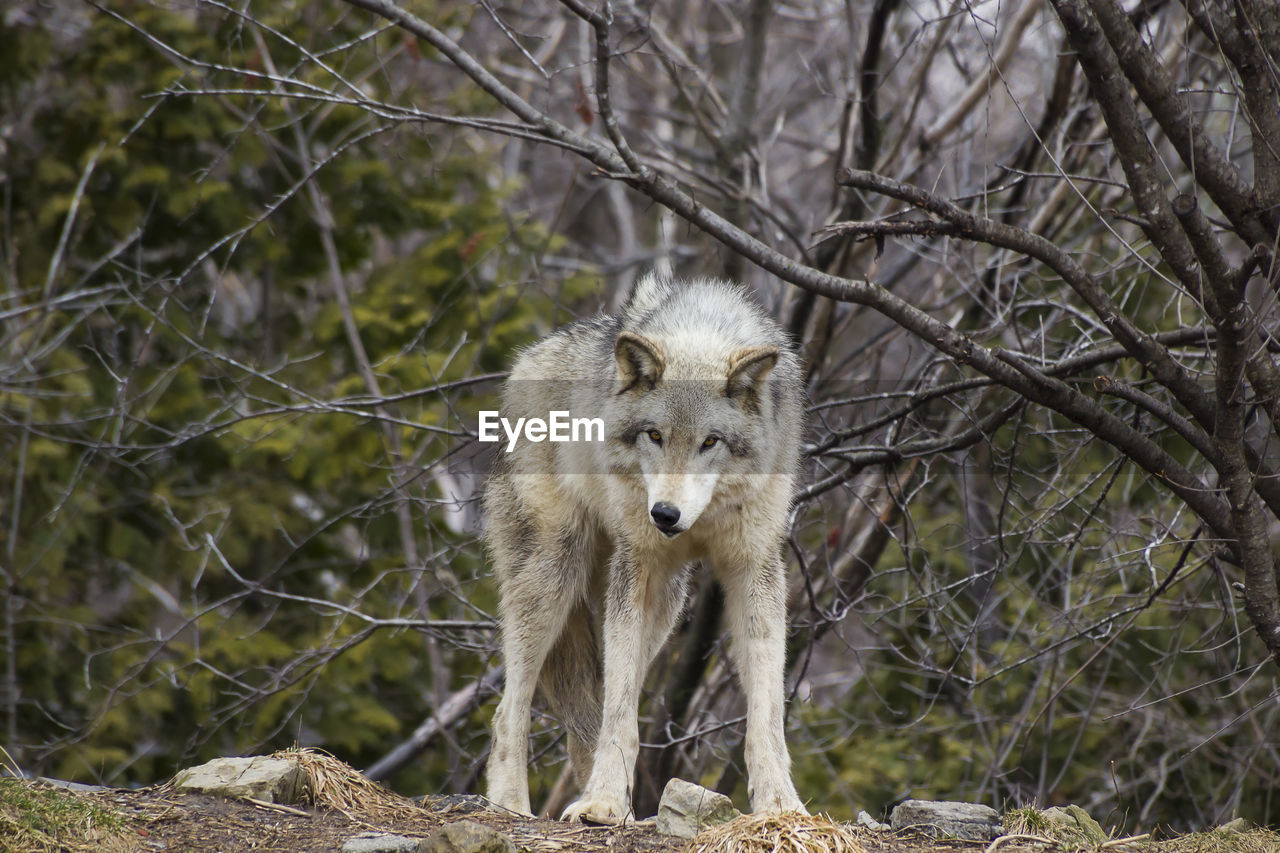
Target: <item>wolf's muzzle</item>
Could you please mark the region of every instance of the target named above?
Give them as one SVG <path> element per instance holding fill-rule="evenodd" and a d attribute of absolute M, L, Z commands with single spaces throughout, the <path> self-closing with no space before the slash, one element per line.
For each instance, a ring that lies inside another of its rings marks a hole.
<path fill-rule="evenodd" d="M 683 531 L 677 525 L 680 518 L 680 509 L 664 502 L 658 502 L 653 505 L 650 512 L 651 518 L 660 531 L 667 537 L 673 537 Z"/>

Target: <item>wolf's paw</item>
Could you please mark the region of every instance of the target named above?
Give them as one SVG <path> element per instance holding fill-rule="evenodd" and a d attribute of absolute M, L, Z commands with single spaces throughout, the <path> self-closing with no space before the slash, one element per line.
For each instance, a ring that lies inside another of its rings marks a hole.
<path fill-rule="evenodd" d="M 489 792 L 485 799 L 501 809 L 527 817 L 532 817 L 530 802 L 527 789 L 521 790 L 515 786 L 507 787 L 494 787 L 490 788 Z"/>
<path fill-rule="evenodd" d="M 528 805 L 521 806 L 521 804 L 515 801 L 507 801 L 511 804 L 496 801 L 486 797 L 492 804 L 498 808 L 514 815 L 518 815 L 525 818 L 532 818 L 536 817 L 532 812 Z"/>
<path fill-rule="evenodd" d="M 630 808 L 623 798 L 601 793 L 599 794 L 584 793 L 582 797 L 569 805 L 562 814 L 561 819 L 566 821 L 583 822 L 611 825 L 618 825 L 632 820 Z"/>
<path fill-rule="evenodd" d="M 752 812 L 760 814 L 777 814 L 789 812 L 794 812 L 807 815 L 807 810 L 795 792 L 791 790 L 780 790 L 751 797 Z"/>

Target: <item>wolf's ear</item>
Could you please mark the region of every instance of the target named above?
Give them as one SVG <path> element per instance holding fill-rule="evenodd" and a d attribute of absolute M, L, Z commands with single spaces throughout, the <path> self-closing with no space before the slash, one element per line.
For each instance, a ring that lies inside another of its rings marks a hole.
<path fill-rule="evenodd" d="M 727 397 L 748 409 L 755 409 L 758 405 L 765 378 L 775 366 L 779 357 L 779 349 L 775 346 L 758 346 L 740 349 L 730 355 L 725 393 Z"/>
<path fill-rule="evenodd" d="M 648 338 L 632 332 L 624 331 L 618 334 L 615 341 L 614 352 L 618 367 L 618 377 L 625 391 L 638 385 L 648 388 L 653 388 L 661 378 L 665 368 L 665 361 L 660 346 Z"/>

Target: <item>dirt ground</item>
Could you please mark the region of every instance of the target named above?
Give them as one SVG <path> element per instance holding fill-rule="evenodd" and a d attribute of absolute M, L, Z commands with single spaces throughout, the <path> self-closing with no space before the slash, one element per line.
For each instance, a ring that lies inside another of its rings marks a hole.
<path fill-rule="evenodd" d="M 140 851 L 182 851 L 186 853 L 269 853 L 328 853 L 339 850 L 345 841 L 364 832 L 382 832 L 414 837 L 425 836 L 434 828 L 451 821 L 470 819 L 507 833 L 519 848 L 535 853 L 676 853 L 684 848 L 685 840 L 659 835 L 651 826 L 595 827 L 553 821 L 520 819 L 491 812 L 442 811 L 423 808 L 420 814 L 381 820 L 354 812 L 273 805 L 154 789 L 134 791 L 110 791 L 90 795 L 96 802 L 128 817 Z M 872 832 L 860 830 L 859 839 L 869 853 L 983 853 L 987 845 Z M 999 853 L 1024 853 L 1035 848 L 1009 843 L 999 845 Z"/>

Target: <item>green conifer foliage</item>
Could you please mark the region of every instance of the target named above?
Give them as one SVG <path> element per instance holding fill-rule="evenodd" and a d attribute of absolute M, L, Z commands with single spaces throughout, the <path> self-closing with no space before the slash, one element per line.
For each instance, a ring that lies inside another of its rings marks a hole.
<path fill-rule="evenodd" d="M 493 663 L 470 650 L 481 637 L 427 629 L 423 619 L 486 620 L 473 516 L 454 510 L 451 482 L 473 490 L 463 427 L 497 388 L 493 380 L 442 391 L 437 386 L 503 369 L 510 348 L 533 339 L 556 298 L 572 304 L 591 291 L 586 277 L 549 277 L 534 265 L 558 241 L 505 206 L 511 183 L 475 139 L 392 125 L 348 101 L 421 89 L 432 97 L 467 98 L 433 87 L 430 62 L 397 40 L 379 39 L 340 8 L 263 3 L 252 22 L 230 7 L 138 3 L 102 12 L 80 4 L 21 3 L 0 18 L 1 192 L 0 271 L 0 555 L 5 569 L 0 678 L 15 686 L 0 703 L 0 739 L 24 768 L 67 778 L 150 784 L 195 759 L 302 743 L 322 746 L 358 766 L 377 758 L 448 696 Z M 437 787 L 470 765 L 447 746 L 400 779 L 409 788 Z M 459 749 L 482 735 L 479 719 L 459 734 Z M 286 73 L 301 84 L 281 98 L 275 79 Z"/>

